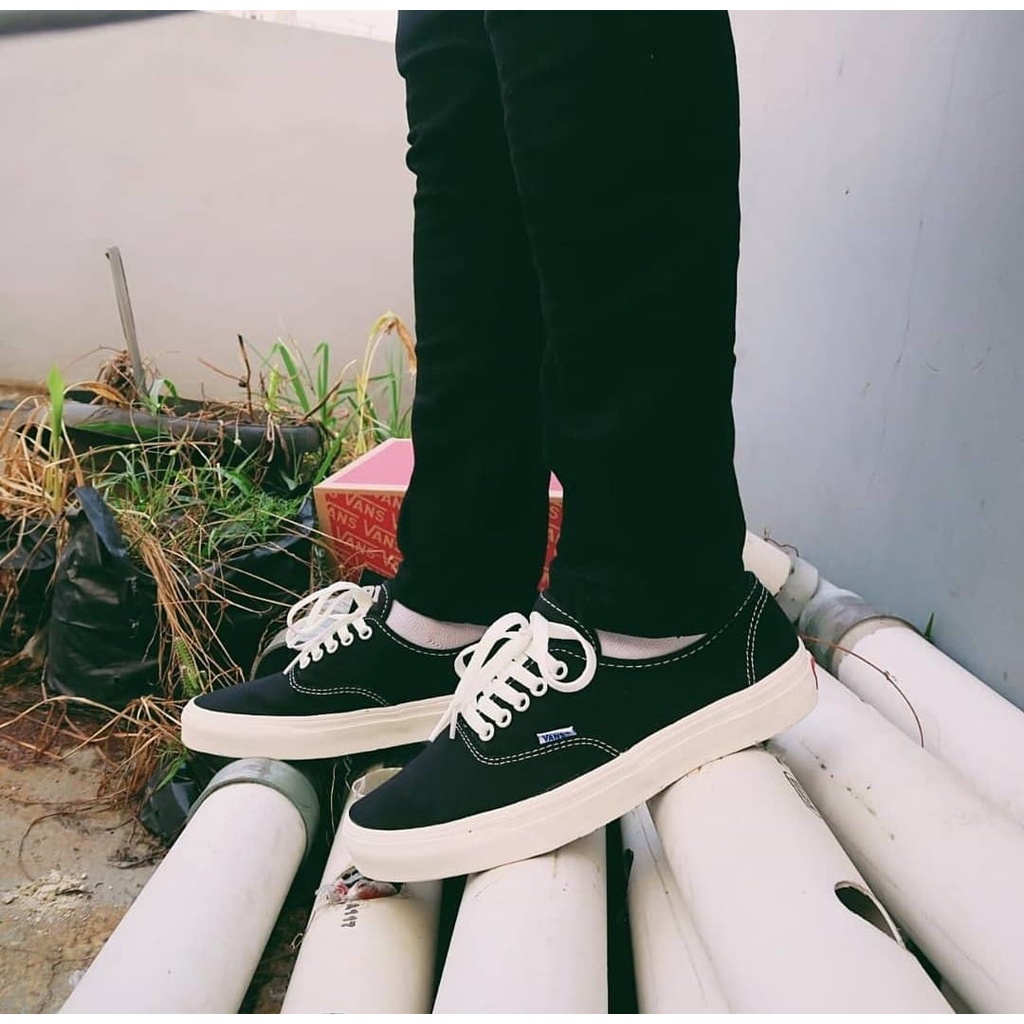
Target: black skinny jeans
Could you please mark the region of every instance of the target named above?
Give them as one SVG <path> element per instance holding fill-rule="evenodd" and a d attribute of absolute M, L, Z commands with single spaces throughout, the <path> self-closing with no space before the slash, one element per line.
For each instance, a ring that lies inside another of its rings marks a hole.
<path fill-rule="evenodd" d="M 588 626 L 644 636 L 688 634 L 714 629 L 741 599 L 744 520 L 733 467 L 734 429 L 731 404 L 739 222 L 739 118 L 735 53 L 726 12 L 655 13 L 401 12 L 397 40 L 398 68 L 406 82 L 410 168 L 415 174 L 414 282 L 419 368 L 412 418 L 416 466 L 400 515 L 398 541 L 403 555 L 394 596 L 415 610 L 445 620 L 483 623 L 532 605 L 545 553 L 548 467 L 564 485 L 564 519 L 550 587 L 558 601 Z"/>

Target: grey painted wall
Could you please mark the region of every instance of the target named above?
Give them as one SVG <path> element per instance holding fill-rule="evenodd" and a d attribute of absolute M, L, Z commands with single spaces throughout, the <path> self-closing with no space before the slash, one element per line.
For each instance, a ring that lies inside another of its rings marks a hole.
<path fill-rule="evenodd" d="M 933 611 L 938 645 L 1019 703 L 1024 703 L 1024 676 L 1017 650 L 1024 558 L 1018 525 L 1024 500 L 1024 416 L 1018 396 L 1024 302 L 1024 18 L 1021 14 L 735 14 L 743 101 L 743 217 L 737 377 L 738 465 L 751 528 L 797 546 L 828 578 L 923 626 Z M 232 366 L 236 331 L 266 345 L 285 329 L 309 345 L 324 337 L 354 356 L 372 319 L 387 306 L 410 316 L 411 183 L 405 168 L 402 92 L 388 44 L 213 16 L 193 15 L 107 29 L 0 41 L 0 376 L 41 377 L 51 356 L 64 363 L 95 345 L 121 342 L 103 248 L 117 242 L 125 255 L 142 342 L 167 373 L 188 385 L 225 387 L 198 364 L 197 355 Z"/>
<path fill-rule="evenodd" d="M 1018 641 L 1024 609 L 1024 551 L 1020 528 L 1024 504 L 1024 134 L 1024 16 L 1018 13 L 744 14 L 734 16 L 743 98 L 743 212 L 737 388 L 738 464 L 751 526 L 795 544 L 828 578 L 923 626 L 934 611 L 937 644 L 1018 703 L 1024 703 L 1024 674 Z"/>
<path fill-rule="evenodd" d="M 389 308 L 411 319 L 411 177 L 405 169 L 404 95 L 390 43 L 205 14 L 188 14 L 119 26 L 0 38 L 0 378 L 31 379 L 44 376 L 52 359 L 74 380 L 93 376 L 105 353 L 77 358 L 99 346 L 124 347 L 104 249 L 117 243 L 125 262 L 141 347 L 184 392 L 236 398 L 237 388 L 199 364 L 199 356 L 229 370 L 240 369 L 235 336 L 239 331 L 265 352 L 278 335 L 290 335 L 310 350 L 321 339 L 332 343 L 338 365 L 361 353 L 372 320 Z"/>

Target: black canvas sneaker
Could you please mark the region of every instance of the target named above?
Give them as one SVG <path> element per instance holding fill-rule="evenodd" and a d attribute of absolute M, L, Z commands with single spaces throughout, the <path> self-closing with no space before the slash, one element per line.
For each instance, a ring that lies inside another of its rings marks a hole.
<path fill-rule="evenodd" d="M 307 596 L 289 611 L 287 644 L 297 653 L 285 670 L 196 697 L 182 710 L 182 744 L 193 750 L 235 758 L 257 756 L 286 760 L 326 758 L 426 741 L 448 705 L 456 683 L 455 660 L 460 648 L 441 650 L 422 648 L 398 636 L 385 625 L 391 602 L 387 584 L 366 588 L 342 581 Z"/>
<path fill-rule="evenodd" d="M 517 614 L 504 616 L 458 658 L 459 686 L 429 745 L 393 778 L 351 806 L 343 822 L 343 836 L 357 867 L 368 877 L 410 882 L 470 873 L 551 851 L 615 819 L 703 764 L 767 739 L 803 718 L 815 706 L 817 691 L 812 661 L 780 607 L 749 572 L 749 592 L 728 623 L 680 652 L 643 661 L 602 659 L 597 635 L 560 609 L 550 595 L 542 595 L 529 619 Z"/>

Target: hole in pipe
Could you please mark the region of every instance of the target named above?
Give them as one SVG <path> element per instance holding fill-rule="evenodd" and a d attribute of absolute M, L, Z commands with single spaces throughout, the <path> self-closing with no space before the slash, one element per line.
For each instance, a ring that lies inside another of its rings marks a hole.
<path fill-rule="evenodd" d="M 871 925 L 893 940 L 899 942 L 899 938 L 894 931 L 890 922 L 872 895 L 861 886 L 852 882 L 840 882 L 835 885 L 835 893 L 838 900 L 845 908 Z"/>

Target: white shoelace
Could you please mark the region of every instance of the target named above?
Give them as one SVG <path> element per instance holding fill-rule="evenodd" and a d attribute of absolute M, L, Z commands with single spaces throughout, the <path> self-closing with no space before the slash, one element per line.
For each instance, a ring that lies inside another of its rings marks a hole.
<path fill-rule="evenodd" d="M 286 673 L 296 666 L 301 669 L 329 654 L 336 652 L 340 646 L 349 646 L 354 640 L 351 629 L 362 639 L 369 639 L 373 631 L 365 621 L 365 616 L 377 599 L 378 587 L 363 587 L 351 582 L 341 581 L 307 595 L 290 609 L 287 618 L 286 646 L 298 653 L 285 669 Z"/>
<path fill-rule="evenodd" d="M 448 708 L 430 736 L 434 740 L 447 726 L 450 739 L 455 737 L 459 718 L 485 743 L 494 737 L 496 728 L 506 728 L 513 720 L 513 710 L 523 712 L 530 706 L 531 699 L 543 696 L 549 688 L 565 692 L 575 692 L 587 686 L 595 674 L 597 662 L 594 647 L 572 627 L 549 621 L 535 611 L 528 620 L 519 613 L 508 614 L 491 625 L 479 641 L 463 650 L 456 658 L 456 670 L 460 679 Z M 568 666 L 550 653 L 548 647 L 551 639 L 570 639 L 580 644 L 585 654 L 585 667 L 577 678 L 567 681 Z"/>

